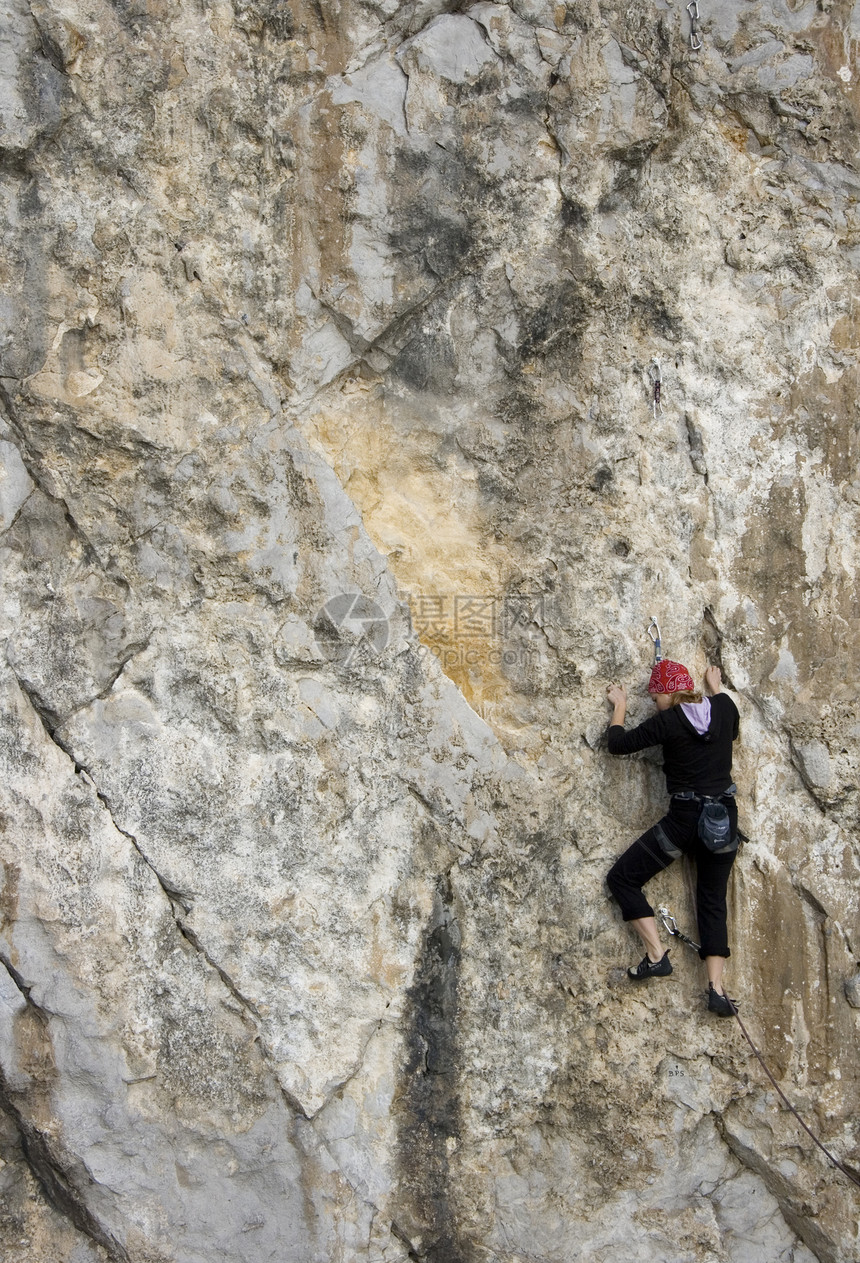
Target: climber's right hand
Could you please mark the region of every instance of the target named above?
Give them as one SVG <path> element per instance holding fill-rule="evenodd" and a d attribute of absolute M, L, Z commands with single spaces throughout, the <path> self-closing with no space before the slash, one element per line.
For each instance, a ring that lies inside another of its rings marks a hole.
<path fill-rule="evenodd" d="M 626 706 L 627 698 L 626 687 L 623 685 L 617 685 L 613 684 L 607 688 L 607 697 L 609 702 L 615 707 L 622 705 Z"/>

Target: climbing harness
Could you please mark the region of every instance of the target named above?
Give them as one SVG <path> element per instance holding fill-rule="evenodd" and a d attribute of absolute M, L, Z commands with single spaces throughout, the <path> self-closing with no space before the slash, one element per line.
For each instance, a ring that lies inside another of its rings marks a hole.
<path fill-rule="evenodd" d="M 700 13 L 699 11 L 698 0 L 690 0 L 686 7 L 690 18 L 690 22 L 689 45 L 692 51 L 699 51 L 703 46 L 702 42 L 698 35 L 699 29 Z"/>
<path fill-rule="evenodd" d="M 655 616 L 651 616 L 651 621 L 647 630 L 649 636 L 654 644 L 655 658 L 655 665 L 659 664 L 662 660 L 661 635 L 659 625 Z"/>
<path fill-rule="evenodd" d="M 697 834 L 704 845 L 712 854 L 727 854 L 737 850 L 739 838 L 738 832 L 732 833 L 730 817 L 725 804 L 726 799 L 736 796 L 737 788 L 734 783 L 723 792 L 717 795 L 703 795 L 691 790 L 677 791 L 671 795 L 673 801 L 694 802 L 698 805 L 700 813 L 697 826 Z"/>
<path fill-rule="evenodd" d="M 817 1146 L 834 1166 L 856 1185 L 860 1188 L 860 1176 L 830 1152 L 812 1131 L 789 1100 L 777 1082 L 765 1061 L 761 1053 L 755 1045 L 741 1019 L 735 1004 L 730 998 L 726 997 L 743 1034 L 752 1051 L 764 1070 L 773 1087 L 786 1107 Z M 686 944 L 699 953 L 700 947 L 678 929 L 675 919 L 667 908 L 661 907 L 657 911 L 668 933 Z"/>
<path fill-rule="evenodd" d="M 648 374 L 653 390 L 653 411 L 655 420 L 658 414 L 658 410 L 662 414 L 663 410 L 661 401 L 662 385 L 662 375 L 659 362 L 654 358 L 649 365 L 648 370 Z"/>

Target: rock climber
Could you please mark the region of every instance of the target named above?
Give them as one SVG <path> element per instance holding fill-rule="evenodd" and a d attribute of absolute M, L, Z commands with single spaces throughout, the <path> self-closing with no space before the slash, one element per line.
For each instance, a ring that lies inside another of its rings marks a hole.
<path fill-rule="evenodd" d="M 647 687 L 658 713 L 627 732 L 624 727 L 628 695 L 624 686 L 611 685 L 606 692 L 613 711 L 608 732 L 608 749 L 613 754 L 630 754 L 657 745 L 662 746 L 667 789 L 671 799 L 668 813 L 621 854 L 606 878 L 610 889 L 621 906 L 623 918 L 636 930 L 647 950 L 643 960 L 627 972 L 635 982 L 672 974 L 672 965 L 661 943 L 653 911 L 640 888 L 683 853 L 695 860 L 697 873 L 696 903 L 702 958 L 706 965 L 709 986 L 708 1010 L 722 1016 L 732 1016 L 735 1008 L 723 989 L 723 967 L 728 956 L 726 890 L 737 848 L 737 811 L 732 780 L 732 745 L 739 733 L 739 713 L 732 699 L 721 691 L 721 671 L 712 665 L 705 671 L 705 684 L 710 696 L 702 696 L 685 666 L 665 659 L 655 664 Z M 728 813 L 729 841 L 715 853 L 699 836 L 699 820 L 705 799 L 723 803 Z"/>

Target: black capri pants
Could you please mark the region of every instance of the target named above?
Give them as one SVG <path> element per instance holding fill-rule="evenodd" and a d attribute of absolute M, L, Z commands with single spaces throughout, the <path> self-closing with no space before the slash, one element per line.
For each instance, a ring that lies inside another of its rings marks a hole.
<path fill-rule="evenodd" d="M 699 934 L 701 941 L 700 957 L 715 956 L 729 957 L 726 895 L 729 876 L 737 851 L 717 855 L 708 850 L 697 835 L 700 806 L 696 800 L 673 799 L 668 813 L 654 826 L 639 838 L 621 855 L 607 875 L 607 884 L 620 905 L 624 922 L 654 916 L 654 911 L 643 894 L 642 887 L 677 858 L 668 852 L 667 846 L 692 858 L 696 864 L 696 906 Z M 737 809 L 733 796 L 727 796 L 723 801 L 729 813 L 733 840 L 737 838 Z"/>

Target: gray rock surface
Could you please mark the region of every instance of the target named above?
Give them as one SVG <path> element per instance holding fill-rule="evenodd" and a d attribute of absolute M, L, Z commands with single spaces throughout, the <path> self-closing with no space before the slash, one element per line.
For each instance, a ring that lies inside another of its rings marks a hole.
<path fill-rule="evenodd" d="M 695 52 L 686 8 L 648 0 L 619 9 L 528 0 L 457 5 L 439 0 L 117 5 L 10 0 L 0 41 L 0 578 L 0 1234 L 12 1263 L 292 1263 L 568 1263 L 569 1259 L 688 1263 L 851 1263 L 859 1254 L 855 1191 L 782 1108 L 736 1024 L 707 1019 L 700 962 L 678 943 L 673 976 L 633 994 L 623 969 L 638 953 L 602 883 L 611 859 L 664 809 L 658 760 L 610 760 L 604 741 L 607 683 L 631 683 L 631 722 L 648 714 L 649 618 L 659 615 L 666 654 L 701 672 L 716 662 L 743 715 L 736 767 L 744 840 L 731 886 L 729 987 L 783 1089 L 839 1159 L 858 1169 L 858 616 L 858 20 L 850 6 L 703 0 Z M 654 881 L 654 896 L 694 933 L 691 875 L 678 864 Z"/>

